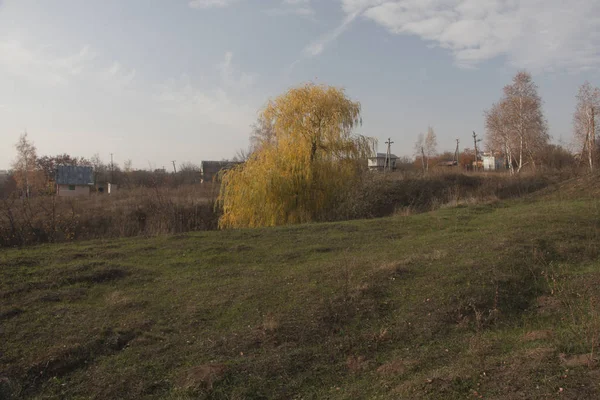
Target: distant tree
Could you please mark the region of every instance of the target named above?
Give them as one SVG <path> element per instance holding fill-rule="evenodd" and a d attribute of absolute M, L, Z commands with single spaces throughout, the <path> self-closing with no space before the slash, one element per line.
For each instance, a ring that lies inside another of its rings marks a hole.
<path fill-rule="evenodd" d="M 248 153 L 248 155 L 255 151 L 259 149 L 264 145 L 268 144 L 272 144 L 275 140 L 276 136 L 275 132 L 274 121 L 267 119 L 269 118 L 262 113 L 258 118 L 256 123 L 252 125 L 252 132 L 250 138 L 250 147 Z"/>
<path fill-rule="evenodd" d="M 396 170 L 403 171 L 407 171 L 412 170 L 415 168 L 414 163 L 412 158 L 407 156 L 400 156 L 396 161 Z"/>
<path fill-rule="evenodd" d="M 543 167 L 555 170 L 559 170 L 575 166 L 575 158 L 573 154 L 562 146 L 554 144 L 547 144 L 543 150 L 540 155 L 540 163 Z"/>
<path fill-rule="evenodd" d="M 31 193 L 31 188 L 36 180 L 36 168 L 37 154 L 35 145 L 28 138 L 27 133 L 23 133 L 20 137 L 15 147 L 17 151 L 17 157 L 12 165 L 13 172 L 13 176 L 16 182 L 18 188 L 20 188 L 26 197 L 30 197 Z"/>
<path fill-rule="evenodd" d="M 60 155 L 52 156 L 45 156 L 39 157 L 36 161 L 36 168 L 42 172 L 46 184 L 53 180 L 55 176 L 57 167 L 62 165 L 71 166 L 89 166 L 89 161 L 82 157 L 82 158 L 73 157 L 65 153 Z"/>
<path fill-rule="evenodd" d="M 598 155 L 597 143 L 596 139 L 600 131 L 600 124 L 597 123 L 596 116 L 600 114 L 600 89 L 592 87 L 589 82 L 585 82 L 579 89 L 577 97 L 577 104 L 573 119 L 573 129 L 575 140 L 581 149 L 581 160 L 585 160 L 589 167 L 590 171 L 593 171 L 595 162 L 597 161 Z"/>
<path fill-rule="evenodd" d="M 181 164 L 179 169 L 180 181 L 184 184 L 193 184 L 201 182 L 201 170 L 200 166 L 190 162 L 185 162 Z"/>
<path fill-rule="evenodd" d="M 428 167 L 428 163 L 425 151 L 425 137 L 421 132 L 418 136 L 414 146 L 414 153 L 415 161 L 420 161 L 422 168 L 423 173 L 425 173 Z"/>
<path fill-rule="evenodd" d="M 547 123 L 542 110 L 542 101 L 537 91 L 537 87 L 528 72 L 519 71 L 513 79 L 512 84 L 505 86 L 503 96 L 499 103 L 494 104 L 491 109 L 485 112 L 488 147 L 507 154 L 512 173 L 513 159 L 516 166 L 516 172 L 520 172 L 523 167 L 529 162 L 535 168 L 536 160 L 549 141 Z"/>
<path fill-rule="evenodd" d="M 433 127 L 429 126 L 426 136 L 425 135 L 424 149 L 427 159 L 427 171 L 429 168 L 429 159 L 435 157 L 437 153 L 437 137 L 433 128 Z"/>
<path fill-rule="evenodd" d="M 353 134 L 353 128 L 361 123 L 360 104 L 349 99 L 341 89 L 322 85 L 308 84 L 293 89 L 269 102 L 258 120 L 270 128 L 268 135 L 260 137 L 259 143 L 247 162 L 235 167 L 223 175 L 219 199 L 223 212 L 220 222 L 222 228 L 268 226 L 327 219 L 339 201 L 356 183 L 367 166 L 367 157 L 372 154 L 374 139 Z"/>
<path fill-rule="evenodd" d="M 475 154 L 474 150 L 469 148 L 466 148 L 461 151 L 458 162 L 460 163 L 458 164 L 468 168 L 472 167 L 474 162 L 475 162 Z"/>
<path fill-rule="evenodd" d="M 98 153 L 95 153 L 90 160 L 90 163 L 93 168 L 94 174 L 94 182 L 97 183 L 108 180 L 106 174 L 108 169 L 100 157 Z"/>
<path fill-rule="evenodd" d="M 250 157 L 252 150 L 238 149 L 240 150 L 237 150 L 235 155 L 232 160 L 232 161 L 237 162 L 243 162 L 247 161 Z"/>
<path fill-rule="evenodd" d="M 131 159 L 127 159 L 129 160 L 125 160 L 123 164 L 123 172 L 127 174 L 131 173 L 133 170 L 133 163 Z"/>

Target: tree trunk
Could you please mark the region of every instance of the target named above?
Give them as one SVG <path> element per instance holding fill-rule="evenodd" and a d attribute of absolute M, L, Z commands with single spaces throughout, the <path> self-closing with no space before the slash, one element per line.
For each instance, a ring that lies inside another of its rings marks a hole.
<path fill-rule="evenodd" d="M 588 113 L 587 136 L 586 140 L 588 149 L 588 159 L 590 170 L 593 173 L 593 162 L 595 146 L 595 129 L 594 112 L 593 107 L 589 107 L 587 113 Z"/>

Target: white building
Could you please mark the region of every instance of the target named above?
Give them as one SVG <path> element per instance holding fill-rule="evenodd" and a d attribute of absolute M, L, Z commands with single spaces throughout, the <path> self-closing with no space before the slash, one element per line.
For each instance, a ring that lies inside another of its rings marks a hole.
<path fill-rule="evenodd" d="M 376 156 L 369 157 L 368 162 L 368 166 L 370 170 L 382 170 L 387 169 L 396 170 L 396 162 L 398 158 L 395 154 L 390 154 L 389 159 L 386 153 L 377 153 Z"/>
<path fill-rule="evenodd" d="M 500 170 L 505 168 L 504 163 L 504 159 L 501 157 L 496 157 L 492 155 L 486 154 L 485 153 L 482 157 L 483 169 L 485 171 L 489 171 Z"/>

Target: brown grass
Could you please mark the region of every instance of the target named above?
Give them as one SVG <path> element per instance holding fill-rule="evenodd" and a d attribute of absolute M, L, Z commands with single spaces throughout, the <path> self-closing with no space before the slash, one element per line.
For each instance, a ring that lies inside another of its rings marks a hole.
<path fill-rule="evenodd" d="M 5 199 L 0 202 L 0 247 L 17 246 L 49 242 L 59 242 L 83 239 L 126 237 L 144 235 L 174 234 L 188 231 L 217 229 L 218 213 L 214 210 L 215 188 L 212 184 L 198 184 L 171 188 L 148 188 L 124 189 L 112 195 L 96 194 L 81 198 L 64 198 L 52 196 L 41 196 L 30 199 Z"/>

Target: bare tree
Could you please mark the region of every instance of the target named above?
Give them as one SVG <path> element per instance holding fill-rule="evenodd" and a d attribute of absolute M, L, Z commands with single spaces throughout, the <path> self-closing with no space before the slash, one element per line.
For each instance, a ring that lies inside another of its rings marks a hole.
<path fill-rule="evenodd" d="M 506 114 L 507 110 L 506 104 L 502 102 L 493 105 L 490 110 L 484 112 L 485 118 L 486 134 L 486 146 L 489 151 L 497 152 L 501 151 L 506 158 L 509 170 L 511 174 L 514 174 L 513 162 L 513 158 L 514 135 L 511 134 L 510 127 L 506 123 L 508 118 Z"/>
<path fill-rule="evenodd" d="M 512 83 L 504 88 L 504 95 L 500 102 L 485 112 L 486 118 L 486 126 L 488 134 L 488 147 L 501 146 L 495 150 L 504 151 L 509 158 L 516 164 L 516 172 L 520 172 L 527 163 L 531 163 L 534 168 L 537 159 L 549 141 L 547 123 L 542 110 L 542 101 L 537 92 L 537 87 L 528 72 L 520 71 L 515 76 Z"/>
<path fill-rule="evenodd" d="M 17 159 L 13 162 L 12 167 L 14 171 L 14 177 L 18 185 L 22 189 L 25 196 L 30 197 L 30 192 L 31 184 L 35 176 L 37 156 L 36 148 L 33 142 L 29 141 L 27 132 L 19 136 L 19 140 L 15 146 L 17 153 Z"/>
<path fill-rule="evenodd" d="M 106 166 L 101 159 L 98 153 L 95 153 L 90 160 L 90 163 L 93 168 L 94 178 L 94 183 L 99 183 L 100 179 L 105 179 L 104 174 L 105 176 L 107 168 Z"/>
<path fill-rule="evenodd" d="M 250 148 L 247 154 L 250 154 L 260 148 L 263 144 L 273 142 L 276 138 L 275 131 L 273 127 L 273 121 L 269 120 L 262 115 L 258 118 L 257 122 L 252 125 L 252 132 L 250 136 Z"/>
<path fill-rule="evenodd" d="M 418 136 L 414 146 L 414 153 L 415 159 L 421 158 L 422 169 L 425 174 L 428 165 L 428 161 L 426 161 L 425 148 L 424 150 L 425 144 L 425 138 L 424 136 L 421 132 Z"/>
<path fill-rule="evenodd" d="M 574 137 L 581 149 L 581 160 L 587 159 L 590 171 L 593 171 L 595 162 L 597 157 L 597 153 L 596 138 L 600 129 L 596 123 L 596 115 L 600 114 L 600 89 L 592 87 L 589 82 L 585 82 L 579 89 L 577 97 L 577 104 L 573 119 Z"/>
<path fill-rule="evenodd" d="M 437 155 L 437 138 L 433 127 L 429 126 L 426 136 L 425 135 L 424 151 L 427 157 L 427 163 L 426 168 L 428 171 L 429 165 L 429 160 Z"/>
<path fill-rule="evenodd" d="M 252 153 L 251 150 L 239 149 L 238 149 L 232 160 L 232 161 L 237 162 L 246 162 L 249 158 Z"/>

